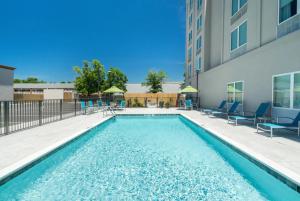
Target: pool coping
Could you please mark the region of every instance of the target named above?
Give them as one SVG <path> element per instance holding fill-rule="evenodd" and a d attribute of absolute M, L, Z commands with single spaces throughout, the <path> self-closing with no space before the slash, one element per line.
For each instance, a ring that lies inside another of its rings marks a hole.
<path fill-rule="evenodd" d="M 115 116 L 111 116 L 100 120 L 99 122 L 95 123 L 88 127 L 77 132 L 72 135 L 61 140 L 37 152 L 36 152 L 9 166 L 0 170 L 0 186 L 2 185 L 11 179 L 15 177 L 34 165 L 45 157 L 55 151 L 58 150 L 74 140 L 75 140 L 94 128 L 108 121 L 114 117 Z"/>
<path fill-rule="evenodd" d="M 188 116 L 184 114 L 179 114 L 197 126 L 203 129 L 223 143 L 236 151 L 244 157 L 252 162 L 260 168 L 262 169 L 282 182 L 292 189 L 299 193 L 300 193 L 300 175 L 299 175 L 277 163 L 256 152 L 241 144 L 221 134 L 217 131 L 213 129 L 208 127 L 204 124 L 201 124 Z"/>
<path fill-rule="evenodd" d="M 181 116 L 185 118 L 197 126 L 203 129 L 226 145 L 233 149 L 247 159 L 254 163 L 265 171 L 273 176 L 277 179 L 284 183 L 292 189 L 299 193 L 300 193 L 300 175 L 299 175 L 275 162 L 254 151 L 239 143 L 223 135 L 217 131 L 213 129 L 208 127 L 204 124 L 198 122 L 185 114 L 179 113 L 172 113 L 166 114 L 162 113 L 158 114 L 157 113 L 149 114 L 142 113 L 138 114 L 128 114 L 117 114 L 117 116 L 175 116 L 173 115 Z M 63 147 L 69 143 L 85 134 L 90 130 L 106 122 L 115 116 L 111 116 L 100 120 L 99 122 L 95 123 L 88 127 L 77 132 L 72 135 L 61 140 L 35 153 L 30 155 L 19 161 L 1 170 L 0 171 L 0 186 L 28 169 L 37 163 L 49 154 Z"/>

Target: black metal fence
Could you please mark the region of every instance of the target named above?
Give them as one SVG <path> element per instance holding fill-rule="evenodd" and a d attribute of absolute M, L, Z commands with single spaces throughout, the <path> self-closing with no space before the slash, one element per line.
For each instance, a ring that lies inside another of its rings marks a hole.
<path fill-rule="evenodd" d="M 61 100 L 46 100 L 42 101 L 0 101 L 0 136 L 5 135 L 9 133 L 32 127 L 37 126 L 56 121 L 75 116 L 81 114 L 80 101 L 76 100 L 67 101 Z"/>

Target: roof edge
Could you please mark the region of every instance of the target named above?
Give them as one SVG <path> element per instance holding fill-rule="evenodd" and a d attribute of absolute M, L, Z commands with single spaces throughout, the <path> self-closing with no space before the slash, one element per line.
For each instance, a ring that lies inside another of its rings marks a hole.
<path fill-rule="evenodd" d="M 0 65 L 0 68 L 10 70 L 15 70 L 16 68 L 8 66 Z"/>

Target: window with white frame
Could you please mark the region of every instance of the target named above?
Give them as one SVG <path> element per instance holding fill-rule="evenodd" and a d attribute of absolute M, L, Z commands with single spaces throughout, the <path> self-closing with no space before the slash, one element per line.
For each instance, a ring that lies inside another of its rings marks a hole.
<path fill-rule="evenodd" d="M 189 10 L 191 11 L 193 7 L 193 0 L 190 0 L 189 3 Z"/>
<path fill-rule="evenodd" d="M 188 61 L 191 61 L 192 57 L 192 48 L 193 47 L 189 48 L 188 53 Z"/>
<path fill-rule="evenodd" d="M 294 76 L 293 96 L 293 108 L 296 109 L 300 109 L 300 71 L 299 73 L 295 73 Z"/>
<path fill-rule="evenodd" d="M 241 103 L 243 102 L 244 88 L 244 82 L 242 81 L 238 81 L 236 82 L 232 82 L 227 84 L 227 99 L 228 103 L 232 103 L 236 101 L 240 102 Z"/>
<path fill-rule="evenodd" d="M 190 63 L 188 66 L 188 76 L 190 79 L 192 72 L 192 65 Z"/>
<path fill-rule="evenodd" d="M 295 109 L 300 109 L 300 72 L 296 72 L 298 73 L 291 73 L 280 75 L 273 76 L 273 106 L 275 107 Z"/>
<path fill-rule="evenodd" d="M 300 11 L 300 0 L 279 0 L 279 23 L 280 23 L 286 20 L 299 13 Z"/>
<path fill-rule="evenodd" d="M 197 25 L 196 23 L 197 31 L 199 31 L 202 27 L 202 15 L 200 15 L 197 20 Z"/>
<path fill-rule="evenodd" d="M 196 42 L 196 49 L 197 51 L 201 49 L 202 43 L 202 38 L 203 37 L 199 36 Z"/>
<path fill-rule="evenodd" d="M 247 21 L 246 21 L 240 25 L 235 29 L 231 32 L 231 51 L 232 51 L 247 43 Z"/>
<path fill-rule="evenodd" d="M 197 0 L 197 10 L 200 11 L 202 7 L 202 0 Z"/>
<path fill-rule="evenodd" d="M 199 55 L 196 61 L 196 70 L 201 71 L 202 60 L 201 59 L 201 55 Z"/>
<path fill-rule="evenodd" d="M 189 27 L 191 28 L 193 20 L 193 14 L 190 14 L 189 19 Z"/>
<path fill-rule="evenodd" d="M 247 0 L 232 0 L 232 16 L 236 14 L 247 2 Z"/>
<path fill-rule="evenodd" d="M 192 39 L 192 31 L 190 31 L 188 36 L 188 40 L 189 44 L 191 43 Z"/>

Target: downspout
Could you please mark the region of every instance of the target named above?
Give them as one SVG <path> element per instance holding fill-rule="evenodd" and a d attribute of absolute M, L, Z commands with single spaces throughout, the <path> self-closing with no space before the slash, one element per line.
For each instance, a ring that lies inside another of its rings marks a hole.
<path fill-rule="evenodd" d="M 259 41 L 260 39 L 259 43 L 259 47 L 263 46 L 262 45 L 262 16 L 263 18 L 262 13 L 262 0 L 260 0 L 260 36 Z"/>
<path fill-rule="evenodd" d="M 227 0 L 223 0 L 223 15 L 222 13 L 223 17 L 222 32 L 222 37 L 223 35 L 222 40 L 221 56 L 221 64 L 223 64 L 224 60 L 224 49 L 225 33 L 225 1 Z"/>

